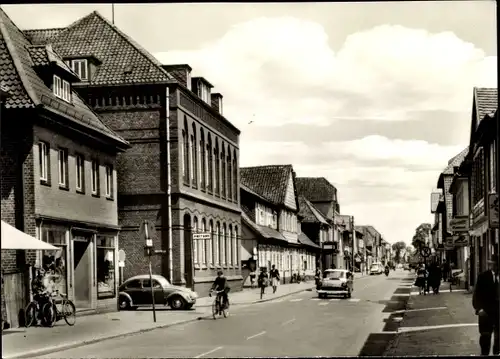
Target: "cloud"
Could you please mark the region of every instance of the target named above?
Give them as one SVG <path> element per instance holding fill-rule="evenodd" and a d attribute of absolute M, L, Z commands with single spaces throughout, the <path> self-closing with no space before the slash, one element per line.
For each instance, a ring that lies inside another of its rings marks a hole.
<path fill-rule="evenodd" d="M 336 53 L 328 44 L 328 36 L 322 26 L 313 22 L 290 17 L 276 18 L 260 18 L 233 26 L 223 37 L 192 51 L 173 51 L 157 53 L 157 58 L 164 63 L 191 63 L 197 74 L 207 77 L 225 96 L 225 114 L 237 125 L 242 125 L 253 119 L 258 126 L 278 126 L 288 123 L 302 123 L 324 126 L 340 120 L 350 121 L 358 119 L 401 121 L 409 119 L 411 112 L 428 111 L 469 111 L 473 85 L 496 86 L 496 57 L 486 57 L 484 51 L 448 32 L 433 34 L 421 29 L 412 29 L 397 25 L 384 25 L 352 34 L 347 37 L 342 47 Z"/>

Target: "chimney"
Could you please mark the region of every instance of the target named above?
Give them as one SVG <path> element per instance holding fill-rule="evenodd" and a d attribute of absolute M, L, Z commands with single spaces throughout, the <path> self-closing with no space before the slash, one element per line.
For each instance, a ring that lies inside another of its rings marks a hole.
<path fill-rule="evenodd" d="M 211 104 L 213 108 L 217 110 L 222 116 L 223 113 L 223 104 L 222 100 L 223 96 L 219 93 L 213 93 L 215 94 L 211 94 Z"/>
<path fill-rule="evenodd" d="M 162 68 L 165 70 L 170 74 L 181 84 L 190 90 L 191 90 L 191 73 L 192 69 L 189 65 L 185 64 L 177 64 L 173 65 L 162 65 Z"/>

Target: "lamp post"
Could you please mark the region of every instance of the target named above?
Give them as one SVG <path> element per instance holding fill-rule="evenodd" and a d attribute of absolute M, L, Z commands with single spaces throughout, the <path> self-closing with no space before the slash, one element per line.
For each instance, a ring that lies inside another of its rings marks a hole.
<path fill-rule="evenodd" d="M 352 252 L 351 257 L 352 265 L 352 271 L 354 275 L 355 270 L 355 266 L 354 268 L 355 262 L 354 255 L 355 237 L 354 220 L 354 216 L 350 216 L 351 227 L 352 233 Z"/>

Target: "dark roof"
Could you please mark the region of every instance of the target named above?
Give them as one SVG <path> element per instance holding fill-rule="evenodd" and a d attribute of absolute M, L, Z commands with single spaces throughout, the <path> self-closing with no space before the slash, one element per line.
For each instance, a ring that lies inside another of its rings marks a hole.
<path fill-rule="evenodd" d="M 243 191 L 248 193 L 256 197 L 260 200 L 264 202 L 266 204 L 270 203 L 269 200 L 268 200 L 254 191 L 248 187 L 241 183 L 240 184 L 240 191 Z"/>
<path fill-rule="evenodd" d="M 299 194 L 305 196 L 309 201 L 314 202 L 329 201 L 333 201 L 335 197 L 336 190 L 335 186 L 330 183 L 326 178 L 322 177 L 297 177 L 296 180 L 297 190 Z"/>
<path fill-rule="evenodd" d="M 302 222 L 314 223 L 329 224 L 325 218 L 318 209 L 316 209 L 314 205 L 303 196 L 299 194 L 299 201 L 300 209 L 299 214 L 303 217 Z"/>
<path fill-rule="evenodd" d="M 306 234 L 302 233 L 300 233 L 298 237 L 298 242 L 306 246 L 319 249 L 321 247 L 312 241 Z"/>
<path fill-rule="evenodd" d="M 35 61 L 43 62 L 39 56 L 43 52 L 38 49 L 34 50 L 35 60 L 31 56 L 32 44 L 10 19 L 0 7 L 0 76 L 3 85 L 11 95 L 5 102 L 5 107 L 10 109 L 31 108 L 39 106 L 68 119 L 74 123 L 97 132 L 123 144 L 128 145 L 128 143 L 106 126 L 98 117 L 85 103 L 76 92 L 72 90 L 72 105 L 56 97 L 52 91 L 38 75 L 34 68 Z M 50 49 L 45 48 L 45 53 L 49 62 L 59 61 L 65 66 L 59 57 L 56 61 L 57 54 Z"/>
<path fill-rule="evenodd" d="M 242 222 L 246 224 L 248 226 L 263 238 L 266 239 L 274 239 L 281 240 L 286 242 L 287 241 L 285 237 L 279 232 L 271 227 L 259 225 L 252 221 L 245 212 L 246 211 L 242 211 Z"/>
<path fill-rule="evenodd" d="M 78 20 L 61 31 L 55 31 L 51 34 L 45 35 L 41 30 L 30 30 L 26 32 L 36 39 L 40 38 L 42 42 L 51 43 L 55 50 L 64 58 L 84 54 L 91 54 L 102 62 L 90 82 L 91 85 L 110 85 L 166 82 L 172 79 L 168 72 L 163 69 L 161 63 L 139 45 L 96 11 Z"/>
<path fill-rule="evenodd" d="M 458 154 L 453 157 L 448 161 L 448 165 L 447 166 L 439 176 L 437 184 L 438 189 L 439 188 L 443 188 L 444 184 L 444 177 L 442 176 L 453 176 L 454 172 L 454 167 L 459 167 L 466 157 L 469 151 L 469 147 L 468 146 Z"/>
<path fill-rule="evenodd" d="M 247 187 L 270 202 L 275 205 L 284 205 L 286 196 L 287 184 L 291 174 L 294 179 L 293 169 L 292 165 L 266 165 L 268 166 L 244 167 L 240 168 L 240 180 L 241 184 Z M 296 199 L 297 208 L 299 208 L 298 197 Z"/>
<path fill-rule="evenodd" d="M 44 45 L 48 43 L 50 39 L 56 36 L 62 31 L 65 29 L 63 28 L 51 28 L 47 29 L 27 30 L 22 31 L 26 36 L 31 42 L 31 43 L 39 45 Z"/>
<path fill-rule="evenodd" d="M 497 88 L 479 88 L 475 87 L 474 92 L 476 111 L 478 124 L 487 115 L 493 114 L 497 110 L 498 104 L 498 93 Z"/>

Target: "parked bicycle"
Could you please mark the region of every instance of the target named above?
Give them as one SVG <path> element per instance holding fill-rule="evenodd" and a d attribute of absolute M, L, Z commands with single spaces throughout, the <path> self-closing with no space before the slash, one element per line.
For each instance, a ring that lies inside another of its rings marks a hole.
<path fill-rule="evenodd" d="M 37 324 L 40 320 L 43 326 L 46 324 L 44 318 L 42 314 L 42 309 L 43 305 L 49 302 L 49 296 L 47 292 L 42 292 L 34 297 L 33 301 L 28 304 L 25 310 L 25 327 L 27 328 Z"/>
<path fill-rule="evenodd" d="M 222 314 L 225 318 L 228 316 L 229 312 L 229 301 L 227 301 L 226 305 L 223 305 L 223 300 L 222 293 L 225 291 L 218 291 L 212 290 L 211 293 L 216 293 L 216 297 L 212 305 L 212 311 L 214 320 L 216 319 L 217 315 L 221 316 Z"/>
<path fill-rule="evenodd" d="M 56 290 L 49 299 L 49 302 L 44 305 L 42 311 L 42 315 L 48 327 L 49 326 L 53 326 L 58 320 L 64 319 L 66 323 L 70 326 L 74 325 L 76 321 L 76 308 L 72 301 L 68 299 L 67 295 Z M 58 305 L 60 304 L 61 310 L 59 310 Z"/>
<path fill-rule="evenodd" d="M 458 271 L 453 271 L 450 277 L 449 282 L 450 286 L 449 289 L 451 293 L 452 291 L 452 286 L 460 287 L 460 280 L 462 276 L 463 278 L 463 270 L 456 270 Z"/>

